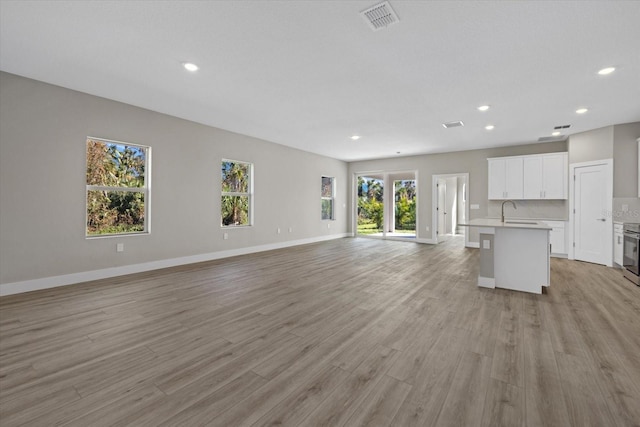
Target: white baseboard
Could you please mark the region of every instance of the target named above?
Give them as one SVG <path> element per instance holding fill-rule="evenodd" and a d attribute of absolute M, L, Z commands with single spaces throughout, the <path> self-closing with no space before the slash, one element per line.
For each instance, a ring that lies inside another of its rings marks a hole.
<path fill-rule="evenodd" d="M 0 284 L 0 296 L 4 296 L 34 291 L 63 286 L 84 282 L 103 279 L 130 274 L 195 263 L 272 250 L 354 236 L 351 232 L 275 243 L 230 250 L 201 254 L 190 256 L 154 261 L 138 264 L 89 271 L 10 283 Z"/>
<path fill-rule="evenodd" d="M 489 278 L 481 276 L 479 276 L 478 279 L 478 286 L 480 287 L 491 288 L 495 288 L 495 278 Z"/>

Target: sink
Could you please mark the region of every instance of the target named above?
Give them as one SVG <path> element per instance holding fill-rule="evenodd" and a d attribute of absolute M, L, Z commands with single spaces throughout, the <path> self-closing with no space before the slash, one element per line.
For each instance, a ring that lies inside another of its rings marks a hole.
<path fill-rule="evenodd" d="M 537 225 L 537 222 L 525 221 L 512 221 L 508 220 L 510 221 L 505 221 L 506 224 L 520 224 L 533 225 Z"/>

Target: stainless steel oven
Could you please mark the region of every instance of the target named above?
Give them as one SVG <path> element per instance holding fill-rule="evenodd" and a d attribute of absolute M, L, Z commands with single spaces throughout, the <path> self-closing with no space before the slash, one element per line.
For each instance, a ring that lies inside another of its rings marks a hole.
<path fill-rule="evenodd" d="M 640 259 L 640 253 L 639 249 L 640 243 L 640 224 L 634 223 L 625 223 L 623 229 L 624 233 L 623 252 L 623 258 L 624 276 L 636 284 L 640 286 L 640 273 L 639 269 Z"/>

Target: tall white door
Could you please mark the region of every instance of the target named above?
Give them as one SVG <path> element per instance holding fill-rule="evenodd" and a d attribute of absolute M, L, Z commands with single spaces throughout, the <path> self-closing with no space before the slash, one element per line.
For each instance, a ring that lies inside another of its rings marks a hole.
<path fill-rule="evenodd" d="M 446 227 L 446 219 L 447 215 L 446 206 L 446 179 L 438 179 L 438 203 L 437 207 L 438 217 L 438 235 L 443 236 L 447 234 Z"/>
<path fill-rule="evenodd" d="M 447 234 L 455 234 L 455 230 L 457 226 L 457 177 L 451 177 L 446 179 L 446 190 L 445 199 L 447 215 L 446 216 L 446 222 L 445 226 Z"/>
<path fill-rule="evenodd" d="M 612 241 L 612 217 L 606 213 L 609 206 L 608 199 L 610 197 L 608 171 L 608 165 L 594 165 L 575 168 L 574 205 L 575 210 L 574 219 L 574 240 L 575 244 L 574 255 L 575 259 L 605 265 L 610 264 L 611 253 L 611 246 L 606 243 Z"/>

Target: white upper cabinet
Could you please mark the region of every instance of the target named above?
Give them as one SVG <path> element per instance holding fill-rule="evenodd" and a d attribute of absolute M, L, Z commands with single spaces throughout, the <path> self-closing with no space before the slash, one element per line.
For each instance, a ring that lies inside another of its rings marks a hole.
<path fill-rule="evenodd" d="M 568 199 L 568 153 L 550 153 L 546 154 L 497 158 L 488 158 L 488 198 L 493 200 L 508 199 Z"/>
<path fill-rule="evenodd" d="M 568 161 L 567 153 L 556 153 L 554 154 L 548 154 L 524 157 L 524 172 L 523 176 L 524 188 L 524 199 L 567 199 L 568 193 Z"/>
<path fill-rule="evenodd" d="M 489 199 L 523 199 L 523 158 L 519 157 L 510 157 L 508 158 L 500 158 L 488 159 L 489 169 L 488 193 Z"/>
<path fill-rule="evenodd" d="M 524 159 L 523 193 L 525 199 L 542 199 L 543 190 L 542 192 L 543 185 L 543 160 L 541 156 L 532 156 Z"/>

